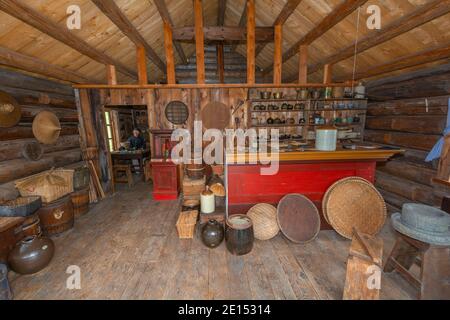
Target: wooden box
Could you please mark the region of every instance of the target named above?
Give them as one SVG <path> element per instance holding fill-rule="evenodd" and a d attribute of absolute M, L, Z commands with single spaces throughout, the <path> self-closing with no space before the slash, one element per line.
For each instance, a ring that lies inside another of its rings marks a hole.
<path fill-rule="evenodd" d="M 183 193 L 184 199 L 193 200 L 198 200 L 200 199 L 200 195 L 205 189 L 206 182 L 206 178 L 205 176 L 201 179 L 192 179 L 186 176 L 184 176 L 182 190 L 183 188 Z"/>
<path fill-rule="evenodd" d="M 189 211 L 182 211 L 180 214 L 176 224 L 177 229 L 178 233 L 180 239 L 193 239 L 198 216 L 198 211 L 196 210 L 191 210 Z"/>
<path fill-rule="evenodd" d="M 153 198 L 158 201 L 167 200 L 175 200 L 178 198 L 179 188 L 178 174 L 177 165 L 170 161 L 164 161 L 152 160 L 152 164 L 153 184 L 154 188 L 153 193 Z"/>

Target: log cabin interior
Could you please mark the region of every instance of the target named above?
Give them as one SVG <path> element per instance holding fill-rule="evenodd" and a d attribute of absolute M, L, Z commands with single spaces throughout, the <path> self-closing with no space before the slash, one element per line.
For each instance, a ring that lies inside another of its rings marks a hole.
<path fill-rule="evenodd" d="M 450 299 L 450 115 L 450 0 L 24 0 L 0 0 L 0 299 L 35 300 L 71 299 L 182 300 L 385 300 Z M 229 132 L 244 139 L 232 137 L 232 145 L 227 145 Z"/>

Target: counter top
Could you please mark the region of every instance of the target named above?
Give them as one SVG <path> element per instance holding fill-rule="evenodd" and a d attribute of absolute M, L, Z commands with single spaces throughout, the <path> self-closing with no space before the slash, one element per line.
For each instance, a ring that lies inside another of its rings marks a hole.
<path fill-rule="evenodd" d="M 389 149 L 385 148 L 373 149 L 360 149 L 352 150 L 339 148 L 335 151 L 319 151 L 311 149 L 303 151 L 285 152 L 279 151 L 279 161 L 335 161 L 343 161 L 347 160 L 351 161 L 358 160 L 365 160 L 386 161 L 396 154 L 404 153 L 404 150 L 400 149 Z M 226 155 L 226 161 L 229 165 L 237 162 L 242 163 L 242 162 L 247 163 L 251 160 L 258 160 L 258 154 L 252 153 L 235 153 Z"/>

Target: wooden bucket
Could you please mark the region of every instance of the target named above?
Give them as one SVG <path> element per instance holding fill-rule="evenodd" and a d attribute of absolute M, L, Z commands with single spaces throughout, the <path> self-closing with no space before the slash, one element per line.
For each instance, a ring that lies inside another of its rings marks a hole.
<path fill-rule="evenodd" d="M 59 234 L 64 232 L 73 228 L 74 224 L 74 215 L 72 202 L 70 197 L 68 196 L 53 202 L 47 205 L 42 207 L 38 212 L 39 217 L 41 221 L 41 225 L 45 236 L 50 236 Z"/>
<path fill-rule="evenodd" d="M 72 193 L 71 196 L 72 206 L 73 204 L 74 217 L 77 218 L 82 216 L 86 214 L 89 210 L 89 188 L 85 188 L 85 189 Z"/>
<path fill-rule="evenodd" d="M 227 249 L 234 255 L 239 255 L 237 256 L 248 254 L 252 250 L 254 241 L 254 236 L 253 225 L 251 219 L 245 215 L 233 215 L 227 219 L 226 224 L 226 229 L 225 233 L 226 245 Z"/>
<path fill-rule="evenodd" d="M 195 159 L 192 159 L 190 164 L 185 164 L 186 172 L 186 174 L 189 178 L 194 179 L 201 179 L 204 177 L 205 173 L 205 166 L 203 163 L 199 164 L 197 164 L 195 163 Z"/>
<path fill-rule="evenodd" d="M 38 237 L 42 236 L 42 230 L 40 222 L 39 214 L 35 214 L 26 218 L 22 225 L 22 230 L 24 237 L 31 237 L 36 236 Z"/>

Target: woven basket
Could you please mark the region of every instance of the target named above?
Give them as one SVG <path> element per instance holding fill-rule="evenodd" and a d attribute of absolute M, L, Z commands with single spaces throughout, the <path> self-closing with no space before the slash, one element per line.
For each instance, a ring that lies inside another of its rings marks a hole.
<path fill-rule="evenodd" d="M 15 183 L 16 187 L 22 197 L 37 196 L 41 197 L 43 203 L 49 203 L 59 199 L 73 192 L 73 176 L 74 170 L 58 169 L 53 169 L 48 171 L 47 171 L 18 180 Z"/>
<path fill-rule="evenodd" d="M 339 234 L 348 239 L 352 239 L 353 235 L 353 227 L 363 233 L 373 236 L 380 232 L 385 222 L 387 214 L 387 210 L 385 202 L 382 196 L 374 186 L 368 181 L 359 177 L 350 177 L 338 181 L 331 186 L 327 191 L 323 199 L 322 205 L 324 217 L 327 221 Z"/>
<path fill-rule="evenodd" d="M 189 211 L 181 212 L 176 224 L 177 232 L 178 230 L 178 235 L 180 239 L 193 239 L 198 216 L 198 210 L 193 210 Z"/>
<path fill-rule="evenodd" d="M 269 240 L 276 236 L 280 231 L 277 220 L 277 209 L 273 206 L 269 204 L 262 203 L 254 206 L 247 212 L 247 216 L 252 220 L 254 229 L 254 235 L 256 239 L 263 240 Z"/>

